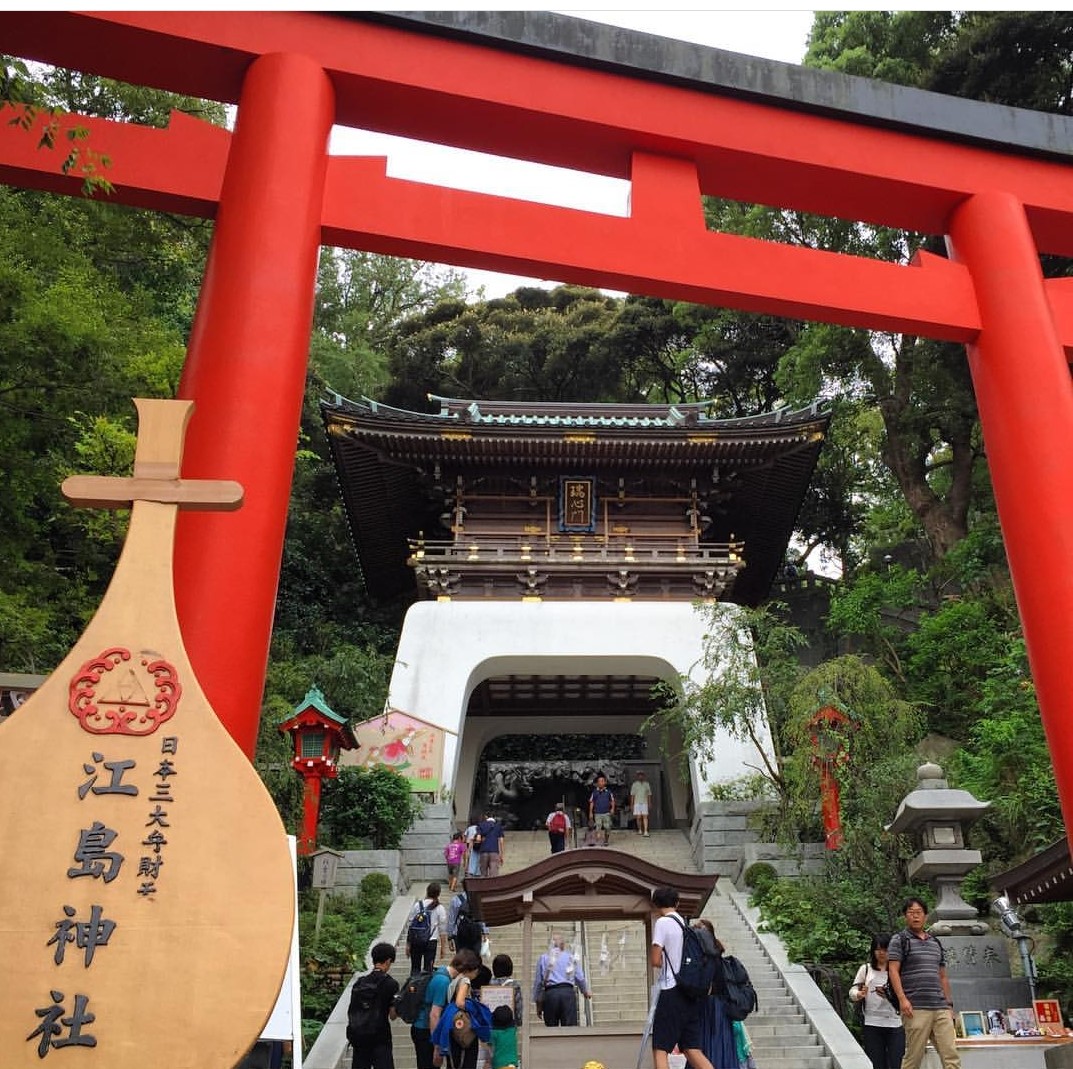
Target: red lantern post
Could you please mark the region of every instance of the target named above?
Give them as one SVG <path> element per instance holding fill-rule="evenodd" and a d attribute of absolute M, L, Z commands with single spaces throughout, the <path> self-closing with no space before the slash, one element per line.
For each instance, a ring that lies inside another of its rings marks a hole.
<path fill-rule="evenodd" d="M 821 815 L 824 831 L 826 848 L 830 850 L 838 849 L 843 843 L 839 786 L 835 771 L 836 766 L 847 758 L 843 727 L 854 722 L 847 713 L 828 703 L 816 711 L 808 722 L 813 751 L 813 762 L 820 770 Z"/>
<path fill-rule="evenodd" d="M 346 719 L 335 713 L 327 704 L 318 688 L 312 687 L 295 710 L 291 718 L 279 725 L 279 730 L 291 734 L 295 752 L 291 765 L 304 781 L 302 826 L 297 839 L 297 854 L 307 856 L 315 850 L 323 779 L 338 777 L 337 757 L 341 749 L 354 749 L 359 745 Z"/>

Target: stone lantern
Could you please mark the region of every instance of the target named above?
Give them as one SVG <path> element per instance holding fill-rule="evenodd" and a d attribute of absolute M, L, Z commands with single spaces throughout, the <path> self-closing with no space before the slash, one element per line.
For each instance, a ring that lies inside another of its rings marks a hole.
<path fill-rule="evenodd" d="M 292 717 L 279 725 L 279 730 L 291 734 L 295 754 L 291 765 L 303 780 L 304 786 L 302 827 L 297 838 L 297 853 L 303 857 L 310 854 L 315 850 L 322 782 L 326 778 L 336 778 L 338 774 L 337 760 L 340 750 L 357 748 L 358 743 L 346 719 L 330 709 L 318 687 L 312 687 L 294 711 Z"/>
<path fill-rule="evenodd" d="M 1011 978 L 1006 939 L 990 929 L 986 918 L 979 917 L 976 909 L 963 899 L 959 890 L 967 873 L 982 862 L 981 852 L 966 848 L 965 830 L 991 807 L 966 791 L 950 788 L 937 764 L 926 763 L 917 768 L 917 787 L 904 798 L 888 831 L 913 836 L 920 850 L 908 863 L 909 879 L 926 881 L 935 889 L 936 903 L 929 917 L 929 932 L 940 937 L 945 953 L 955 1009 L 987 1009 L 1031 1005 L 1029 985 L 1025 978 Z M 993 1064 L 1012 1066 L 1028 1063 L 1009 1060 L 1008 1052 Z"/>
<path fill-rule="evenodd" d="M 979 919 L 977 910 L 962 899 L 960 889 L 966 875 L 983 861 L 979 851 L 966 848 L 965 829 L 991 807 L 990 803 L 980 801 L 967 791 L 950 788 L 938 764 L 926 763 L 917 769 L 918 786 L 903 799 L 888 830 L 895 833 L 911 835 L 917 838 L 921 850 L 908 863 L 909 879 L 928 881 L 936 891 L 936 904 L 929 918 L 932 932 L 939 935 L 980 935 L 988 930 L 987 922 Z"/>

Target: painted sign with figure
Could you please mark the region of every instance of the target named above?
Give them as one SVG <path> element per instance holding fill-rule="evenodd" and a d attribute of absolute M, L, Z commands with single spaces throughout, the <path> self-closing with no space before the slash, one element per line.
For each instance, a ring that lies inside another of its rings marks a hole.
<path fill-rule="evenodd" d="M 382 766 L 392 769 L 406 779 L 413 793 L 436 793 L 441 787 L 444 746 L 444 730 L 398 710 L 388 710 L 385 714 L 358 724 L 353 730 L 359 744 L 360 766 L 369 769 Z"/>

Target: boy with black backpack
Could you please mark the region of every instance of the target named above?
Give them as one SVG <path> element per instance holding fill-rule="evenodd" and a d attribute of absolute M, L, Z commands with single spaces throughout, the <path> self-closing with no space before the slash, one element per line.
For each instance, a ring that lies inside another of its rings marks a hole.
<path fill-rule="evenodd" d="M 396 1001 L 398 1017 L 411 1024 L 410 1033 L 415 1052 L 416 1069 L 436 1069 L 437 1064 L 431 1033 L 446 1003 L 448 987 L 451 976 L 447 966 L 440 966 L 431 973 L 422 973 L 409 977 Z"/>
<path fill-rule="evenodd" d="M 371 951 L 372 970 L 354 981 L 348 1010 L 347 1037 L 353 1048 L 352 1069 L 394 1069 L 392 1038 L 390 1022 L 396 1015 L 394 1004 L 399 988 L 398 982 L 388 974 L 396 956 L 395 948 L 389 943 L 377 943 Z"/>
<path fill-rule="evenodd" d="M 659 993 L 652 1024 L 653 1062 L 655 1069 L 668 1069 L 669 1055 L 676 1047 L 685 1054 L 691 1069 L 714 1069 L 703 1051 L 700 1024 L 701 1003 L 707 996 L 715 972 L 712 966 L 704 986 L 705 953 L 695 930 L 688 927 L 676 910 L 680 896 L 673 887 L 659 887 L 652 893 L 652 905 L 659 915 L 653 926 L 650 963 L 658 972 Z"/>

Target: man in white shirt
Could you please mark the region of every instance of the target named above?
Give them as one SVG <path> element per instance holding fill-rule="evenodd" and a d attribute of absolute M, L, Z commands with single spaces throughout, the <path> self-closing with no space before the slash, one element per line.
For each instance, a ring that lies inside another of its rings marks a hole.
<path fill-rule="evenodd" d="M 634 783 L 631 785 L 629 794 L 631 814 L 634 818 L 638 833 L 645 837 L 649 837 L 649 812 L 652 788 L 643 771 L 637 771 Z"/>
<path fill-rule="evenodd" d="M 652 893 L 653 908 L 659 915 L 653 927 L 650 963 L 658 972 L 659 994 L 652 1025 L 653 1059 L 654 1069 L 668 1069 L 668 1056 L 676 1047 L 685 1055 L 691 1069 L 714 1069 L 703 1052 L 700 1020 L 701 1002 L 687 997 L 677 987 L 676 975 L 681 966 L 684 921 L 677 912 L 679 893 L 672 887 L 659 887 Z"/>

